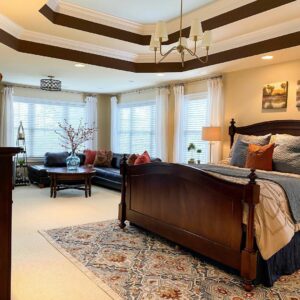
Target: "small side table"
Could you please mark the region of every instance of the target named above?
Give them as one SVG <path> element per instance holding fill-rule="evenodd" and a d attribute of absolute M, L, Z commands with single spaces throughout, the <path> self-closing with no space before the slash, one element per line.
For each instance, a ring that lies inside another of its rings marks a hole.
<path fill-rule="evenodd" d="M 85 191 L 85 196 L 86 198 L 91 196 L 91 179 L 96 173 L 95 169 L 88 167 L 80 167 L 75 171 L 68 171 L 66 167 L 62 168 L 56 168 L 48 169 L 47 171 L 49 175 L 51 180 L 50 191 L 50 197 L 56 198 L 57 194 L 57 191 L 69 189 L 74 189 L 81 190 Z"/>

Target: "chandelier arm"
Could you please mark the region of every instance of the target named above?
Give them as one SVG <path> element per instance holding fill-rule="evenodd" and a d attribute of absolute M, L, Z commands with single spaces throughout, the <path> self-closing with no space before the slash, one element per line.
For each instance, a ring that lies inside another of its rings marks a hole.
<path fill-rule="evenodd" d="M 208 49 L 207 51 L 205 60 L 204 60 L 197 55 L 197 54 L 192 52 L 190 49 L 186 48 L 186 49 L 190 54 L 198 59 L 201 63 L 206 64 L 208 61 Z"/>
<path fill-rule="evenodd" d="M 163 56 L 159 61 L 158 63 L 161 63 L 172 51 L 176 50 L 176 47 L 175 46 L 173 47 L 167 51 L 164 55 L 161 56 Z"/>

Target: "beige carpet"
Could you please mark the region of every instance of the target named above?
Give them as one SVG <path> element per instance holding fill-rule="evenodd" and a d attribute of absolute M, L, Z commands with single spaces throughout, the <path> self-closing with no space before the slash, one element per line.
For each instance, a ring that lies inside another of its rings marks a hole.
<path fill-rule="evenodd" d="M 45 240 L 37 231 L 41 229 L 55 228 L 117 218 L 117 208 L 120 197 L 119 193 L 105 189 L 93 187 L 93 194 L 91 198 L 84 198 L 82 192 L 70 190 L 59 192 L 57 199 L 50 199 L 49 194 L 49 189 L 40 189 L 33 186 L 29 187 L 19 187 L 15 189 L 13 196 L 14 200 L 13 213 L 13 247 L 12 300 L 105 300 L 110 298 L 75 266 Z"/>

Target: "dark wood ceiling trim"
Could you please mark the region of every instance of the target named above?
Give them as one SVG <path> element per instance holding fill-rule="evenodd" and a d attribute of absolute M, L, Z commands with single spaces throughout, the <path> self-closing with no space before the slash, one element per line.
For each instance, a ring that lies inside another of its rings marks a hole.
<path fill-rule="evenodd" d="M 273 9 L 296 1 L 296 0 L 257 0 L 248 4 L 227 12 L 215 17 L 209 19 L 202 22 L 202 30 L 211 30 L 244 19 Z"/>
<path fill-rule="evenodd" d="M 149 45 L 151 36 L 147 35 L 143 35 L 120 29 L 104 25 L 86 20 L 63 14 L 55 12 L 49 6 L 45 5 L 39 10 L 43 15 L 53 23 L 59 25 L 80 30 L 91 33 L 112 38 L 122 40 L 124 41 L 141 45 Z"/>
<path fill-rule="evenodd" d="M 140 73 L 173 72 L 181 72 L 205 67 L 238 59 L 244 58 L 269 52 L 297 46 L 300 46 L 300 31 L 271 39 L 244 46 L 210 55 L 208 64 L 203 64 L 196 59 L 186 61 L 184 69 L 182 68 L 181 63 L 178 62 L 157 64 L 153 63 L 137 63 L 109 57 L 63 48 L 34 42 L 30 41 L 20 40 L 0 29 L 0 42 L 17 51 L 25 53 L 60 59 L 64 60 L 84 63 L 108 68 L 126 71 Z"/>
<path fill-rule="evenodd" d="M 40 9 L 40 13 L 44 15 L 49 20 L 54 24 L 76 29 L 91 33 L 141 45 L 149 45 L 151 36 L 139 34 L 109 26 L 104 25 L 86 20 L 63 14 L 53 11 L 49 6 L 45 5 Z M 202 26 L 203 30 L 211 30 L 252 16 L 296 1 L 297 0 L 257 0 L 248 4 L 227 12 L 215 17 L 206 20 L 202 22 Z M 167 45 L 173 44 L 179 40 L 179 31 L 169 34 L 169 40 L 163 44 Z M 190 27 L 188 27 L 183 29 L 183 37 L 189 37 Z"/>

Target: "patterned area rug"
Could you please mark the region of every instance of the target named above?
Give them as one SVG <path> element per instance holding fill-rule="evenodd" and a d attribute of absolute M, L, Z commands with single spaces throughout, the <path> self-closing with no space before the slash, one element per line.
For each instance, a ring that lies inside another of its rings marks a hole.
<path fill-rule="evenodd" d="M 77 266 L 113 299 L 164 299 L 179 300 L 201 299 L 260 300 L 300 300 L 300 271 L 290 276 L 284 276 L 271 288 L 259 286 L 251 293 L 245 292 L 241 286 L 241 279 L 203 261 L 196 255 L 178 248 L 174 244 L 133 226 L 127 226 L 124 231 L 119 228 L 117 220 L 50 230 L 41 233 L 48 241 Z"/>

